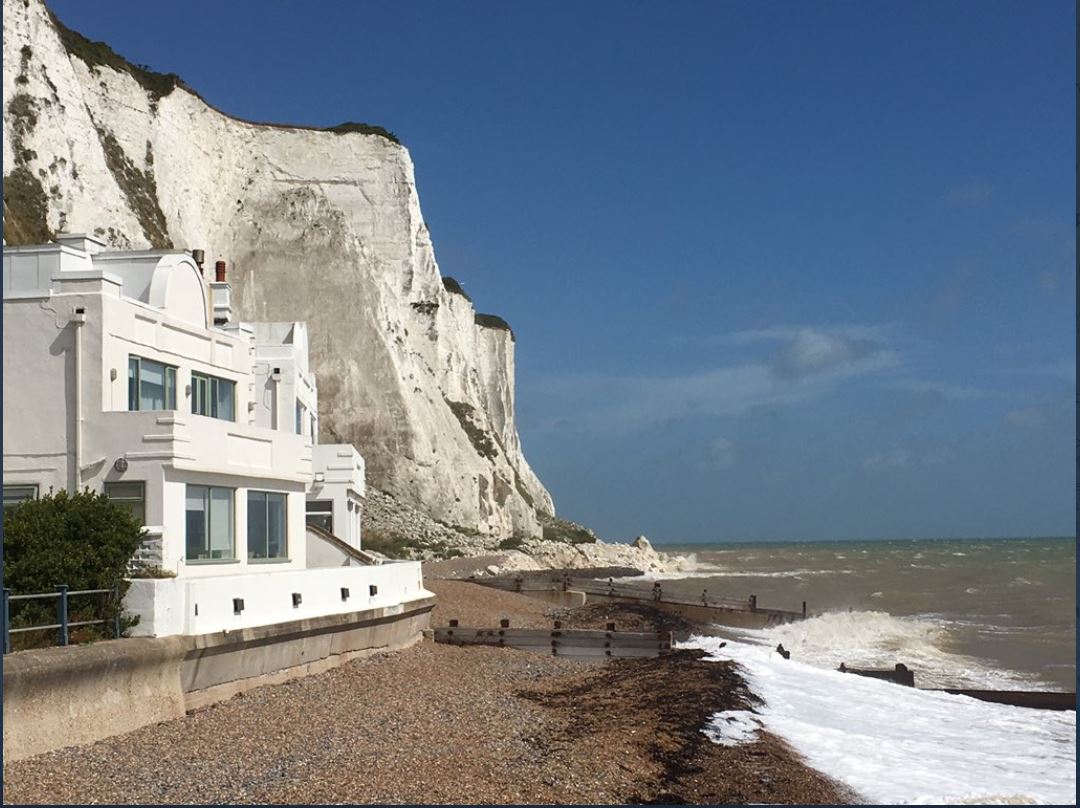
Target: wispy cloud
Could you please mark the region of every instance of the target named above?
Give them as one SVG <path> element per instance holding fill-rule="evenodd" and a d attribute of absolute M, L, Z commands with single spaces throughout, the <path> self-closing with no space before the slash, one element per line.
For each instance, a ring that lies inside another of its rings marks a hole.
<path fill-rule="evenodd" d="M 779 328 L 728 336 L 737 344 L 767 341 L 780 343 L 771 355 L 740 364 L 704 369 L 680 375 L 621 375 L 583 374 L 539 380 L 532 385 L 530 395 L 554 398 L 554 408 L 562 411 L 555 418 L 583 429 L 623 432 L 691 416 L 738 416 L 753 410 L 791 405 L 817 397 L 848 379 L 881 371 L 898 363 L 898 355 L 877 342 L 824 329 L 802 328 Z M 718 457 L 728 456 L 730 447 L 717 443 Z"/>
<path fill-rule="evenodd" d="M 960 207 L 978 206 L 987 202 L 996 194 L 994 186 L 986 182 L 970 182 L 955 186 L 946 190 L 942 195 L 942 200 L 949 205 Z"/>
<path fill-rule="evenodd" d="M 884 472 L 918 466 L 932 466 L 941 465 L 955 460 L 957 456 L 956 451 L 951 447 L 945 445 L 919 449 L 899 447 L 883 452 L 870 455 L 863 462 L 863 467 L 872 472 Z"/>
<path fill-rule="evenodd" d="M 1030 407 L 1008 411 L 1004 417 L 1005 423 L 1010 426 L 1025 429 L 1032 429 L 1040 427 L 1044 422 L 1045 418 L 1045 414 L 1042 408 L 1038 407 Z"/>
<path fill-rule="evenodd" d="M 1036 377 L 1046 377 L 1060 379 L 1069 382 L 1075 382 L 1076 374 L 1076 363 L 1074 359 L 1060 359 L 1052 362 L 1036 363 L 1029 365 L 1000 368 L 992 372 L 997 374 Z"/>
<path fill-rule="evenodd" d="M 770 365 L 774 373 L 782 378 L 796 379 L 834 371 L 845 371 L 851 375 L 895 364 L 896 356 L 874 340 L 807 329 L 798 332 L 772 359 Z"/>
<path fill-rule="evenodd" d="M 993 398 L 1002 397 L 1004 393 L 983 388 L 962 385 L 936 380 L 932 380 L 908 378 L 901 378 L 888 381 L 883 385 L 889 389 L 928 395 L 945 400 L 967 400 Z"/>
<path fill-rule="evenodd" d="M 705 455 L 706 465 L 714 469 L 724 469 L 729 468 L 735 464 L 737 457 L 735 445 L 731 440 L 725 437 L 719 436 L 709 441 L 705 448 Z"/>

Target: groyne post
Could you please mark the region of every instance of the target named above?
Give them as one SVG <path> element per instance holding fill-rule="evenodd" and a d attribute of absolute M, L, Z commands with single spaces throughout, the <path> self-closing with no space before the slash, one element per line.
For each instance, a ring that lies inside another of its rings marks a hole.
<path fill-rule="evenodd" d="M 757 596 L 753 594 L 749 595 L 749 608 L 751 612 L 757 611 Z"/>
<path fill-rule="evenodd" d="M 802 615 L 804 619 L 806 618 L 807 614 L 807 602 L 803 600 L 802 605 Z"/>

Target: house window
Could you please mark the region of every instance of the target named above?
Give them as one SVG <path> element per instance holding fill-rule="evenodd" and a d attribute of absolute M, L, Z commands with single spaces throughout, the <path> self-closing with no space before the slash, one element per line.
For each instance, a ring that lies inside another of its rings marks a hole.
<path fill-rule="evenodd" d="M 128 407 L 129 411 L 152 410 L 176 410 L 176 376 L 178 368 L 130 354 L 128 373 Z"/>
<path fill-rule="evenodd" d="M 104 482 L 104 493 L 113 502 L 129 509 L 140 525 L 145 525 L 145 483 L 141 481 Z"/>
<path fill-rule="evenodd" d="M 330 500 L 309 500 L 306 504 L 306 523 L 322 529 L 327 532 L 333 534 L 333 502 Z"/>
<path fill-rule="evenodd" d="M 26 485 L 3 485 L 3 508 L 5 512 L 21 503 L 38 497 L 38 487 L 35 483 Z"/>
<path fill-rule="evenodd" d="M 235 405 L 235 382 L 199 373 L 192 372 L 192 413 L 231 421 L 234 420 Z"/>
<path fill-rule="evenodd" d="M 286 495 L 282 493 L 254 491 L 248 491 L 248 557 L 252 559 L 286 559 Z"/>
<path fill-rule="evenodd" d="M 295 431 L 297 435 L 303 435 L 303 430 L 306 408 L 297 399 L 295 414 Z"/>
<path fill-rule="evenodd" d="M 186 555 L 188 560 L 231 560 L 235 558 L 233 504 L 235 489 L 188 484 L 186 488 Z"/>

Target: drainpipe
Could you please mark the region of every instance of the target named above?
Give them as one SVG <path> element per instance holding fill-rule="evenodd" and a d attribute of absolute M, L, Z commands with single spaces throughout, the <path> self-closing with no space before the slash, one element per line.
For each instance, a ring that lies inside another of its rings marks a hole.
<path fill-rule="evenodd" d="M 76 307 L 70 321 L 75 325 L 75 410 L 74 431 L 75 435 L 74 460 L 74 490 L 70 493 L 75 494 L 80 490 L 82 483 L 81 471 L 82 449 L 83 408 L 82 397 L 82 358 L 81 337 L 82 327 L 86 320 L 85 307 Z"/>

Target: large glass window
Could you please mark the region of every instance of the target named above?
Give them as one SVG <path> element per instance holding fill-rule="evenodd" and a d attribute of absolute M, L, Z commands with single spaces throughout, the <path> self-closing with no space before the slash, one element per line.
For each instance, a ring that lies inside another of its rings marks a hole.
<path fill-rule="evenodd" d="M 36 499 L 38 495 L 38 485 L 29 484 L 27 485 L 3 485 L 3 507 L 4 511 L 14 507 L 23 502 L 32 499 Z"/>
<path fill-rule="evenodd" d="M 128 508 L 141 525 L 145 525 L 145 483 L 141 481 L 125 481 L 121 482 L 104 482 L 104 494 L 115 503 Z"/>
<path fill-rule="evenodd" d="M 330 500 L 309 500 L 306 504 L 306 523 L 322 529 L 329 533 L 333 534 L 333 502 Z"/>
<path fill-rule="evenodd" d="M 254 559 L 277 559 L 286 558 L 286 495 L 282 493 L 254 491 L 248 491 L 248 557 Z"/>
<path fill-rule="evenodd" d="M 199 373 L 192 372 L 192 399 L 191 404 L 193 413 L 231 421 L 235 419 L 235 382 Z"/>
<path fill-rule="evenodd" d="M 143 410 L 176 410 L 176 368 L 159 362 L 132 355 L 129 359 L 128 378 L 128 407 L 130 411 Z"/>
<path fill-rule="evenodd" d="M 235 558 L 233 505 L 235 489 L 188 484 L 186 488 L 186 555 L 188 560 L 230 560 Z"/>

